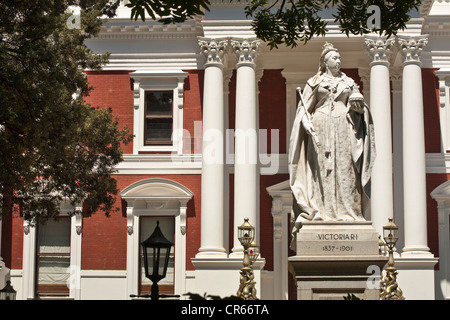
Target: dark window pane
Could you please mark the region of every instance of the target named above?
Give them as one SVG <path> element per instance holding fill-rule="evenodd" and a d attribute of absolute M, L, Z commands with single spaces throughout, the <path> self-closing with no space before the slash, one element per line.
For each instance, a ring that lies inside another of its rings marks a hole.
<path fill-rule="evenodd" d="M 173 96 L 173 92 L 146 92 L 146 116 L 171 116 L 172 114 Z"/>
<path fill-rule="evenodd" d="M 154 216 L 140 216 L 140 240 L 141 242 L 145 240 L 153 233 L 158 221 L 159 221 L 159 226 L 164 236 L 169 240 L 173 242 L 175 241 L 175 220 L 173 216 L 168 217 Z M 175 261 L 174 246 L 171 247 L 169 262 L 165 277 L 159 281 L 159 292 L 162 294 L 174 294 L 174 267 Z M 142 246 L 140 246 L 140 264 L 141 268 L 140 277 L 140 293 L 143 294 L 150 293 L 152 281 L 145 277 Z M 150 262 L 153 258 L 153 250 L 148 250 L 152 252 L 149 257 Z M 163 265 L 164 261 L 162 259 L 159 266 Z M 160 274 L 163 274 L 160 269 Z"/>
<path fill-rule="evenodd" d="M 172 134 L 172 118 L 155 118 L 153 119 L 146 119 L 146 135 L 145 139 L 146 143 L 165 142 L 170 143 Z"/>

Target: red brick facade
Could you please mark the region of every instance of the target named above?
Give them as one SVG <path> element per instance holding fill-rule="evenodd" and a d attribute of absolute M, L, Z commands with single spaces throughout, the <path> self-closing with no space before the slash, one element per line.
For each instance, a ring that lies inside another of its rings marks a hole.
<path fill-rule="evenodd" d="M 102 211 L 83 219 L 82 258 L 81 270 L 126 270 L 126 202 L 117 197 L 118 212 L 106 218 Z M 88 81 L 94 88 L 85 100 L 93 106 L 111 107 L 114 114 L 120 118 L 120 127 L 127 126 L 133 130 L 133 85 L 128 71 L 107 71 L 103 72 L 87 72 Z M 286 111 L 286 84 L 280 70 L 266 70 L 259 84 L 259 119 L 260 129 L 268 129 L 268 153 L 270 153 L 270 129 L 279 129 L 279 153 L 286 153 Z M 133 183 L 143 179 L 155 177 L 173 180 L 188 188 L 194 195 L 187 205 L 187 232 L 186 265 L 188 270 L 195 270 L 191 260 L 198 252 L 200 246 L 201 214 L 201 174 L 188 174 L 134 175 L 117 175 L 118 189 L 122 190 Z M 184 85 L 184 112 L 183 127 L 191 133 L 190 141 L 185 139 L 185 152 L 200 153 L 202 141 L 194 140 L 194 122 L 202 120 L 203 70 L 189 70 Z M 423 83 L 426 153 L 440 153 L 439 105 L 438 101 L 439 91 L 433 69 L 422 69 Z M 273 227 L 271 211 L 272 201 L 265 188 L 288 179 L 288 174 L 260 176 L 260 236 L 262 255 L 266 260 L 265 270 L 273 270 Z M 7 266 L 12 269 L 22 269 L 23 221 L 16 207 L 13 214 L 4 216 L 3 223 L 1 254 Z M 428 242 L 431 250 L 437 257 L 438 253 L 437 210 L 436 202 L 428 195 L 432 190 L 450 178 L 450 174 L 427 174 Z M 229 86 L 229 128 L 234 129 L 235 97 L 235 77 L 232 76 Z M 230 175 L 230 225 L 233 226 L 233 175 Z M 357 69 L 342 70 L 358 82 L 362 88 Z M 122 146 L 125 155 L 133 153 L 133 145 Z M 231 249 L 234 230 L 230 230 L 229 245 Z"/>

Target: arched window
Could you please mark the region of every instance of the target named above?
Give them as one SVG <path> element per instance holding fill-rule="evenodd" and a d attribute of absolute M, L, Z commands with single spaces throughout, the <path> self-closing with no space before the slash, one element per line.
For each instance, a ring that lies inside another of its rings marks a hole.
<path fill-rule="evenodd" d="M 172 262 L 165 281 L 160 283 L 167 292 L 181 295 L 185 293 L 186 249 L 186 217 L 187 203 L 193 196 L 192 192 L 182 185 L 172 180 L 157 178 L 151 178 L 136 182 L 125 188 L 120 194 L 127 204 L 127 279 L 128 295 L 147 293 L 150 284 L 143 278 L 140 254 L 140 242 L 153 231 L 156 221 L 160 221 L 164 235 L 174 243 Z"/>

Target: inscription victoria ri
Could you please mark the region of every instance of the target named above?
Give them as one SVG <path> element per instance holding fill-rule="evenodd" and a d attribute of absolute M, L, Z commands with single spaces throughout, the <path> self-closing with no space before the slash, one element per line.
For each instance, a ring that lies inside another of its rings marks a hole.
<path fill-rule="evenodd" d="M 341 240 L 350 240 L 350 241 L 354 240 L 358 240 L 358 234 L 350 233 L 325 233 L 321 234 L 317 234 L 318 240 L 333 240 L 337 241 Z"/>

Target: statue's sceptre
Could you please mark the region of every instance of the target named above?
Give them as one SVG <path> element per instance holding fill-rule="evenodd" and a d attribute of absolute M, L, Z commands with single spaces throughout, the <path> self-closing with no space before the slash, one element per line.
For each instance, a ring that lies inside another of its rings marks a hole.
<path fill-rule="evenodd" d="M 310 114 L 309 113 L 303 100 L 303 99 L 300 86 L 299 88 L 298 86 L 296 89 L 299 95 L 301 104 L 304 109 L 305 113 L 305 115 L 311 127 L 312 127 L 312 123 Z M 311 134 L 313 139 L 314 146 L 316 149 L 317 151 L 320 147 L 320 143 L 317 134 L 313 129 L 311 132 Z"/>

